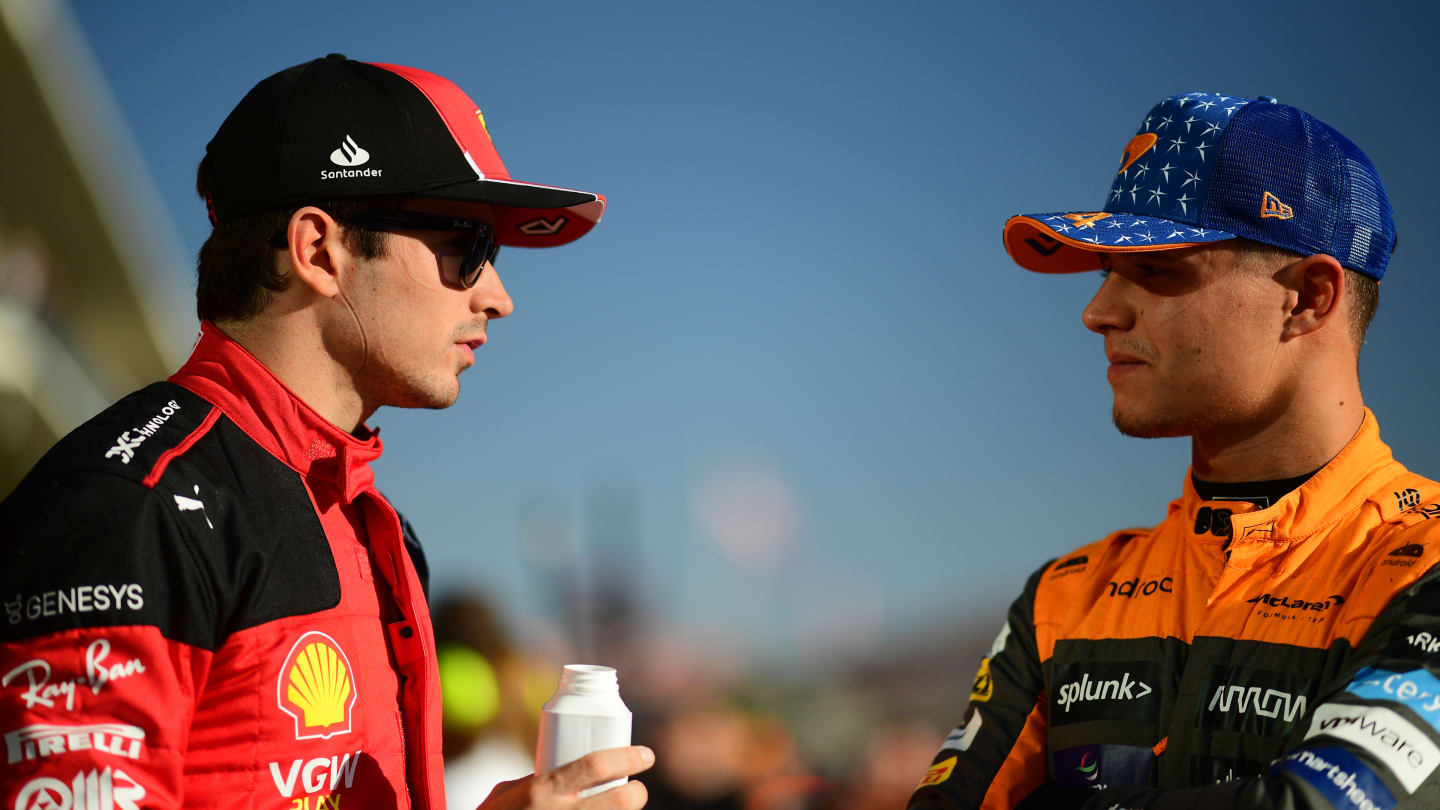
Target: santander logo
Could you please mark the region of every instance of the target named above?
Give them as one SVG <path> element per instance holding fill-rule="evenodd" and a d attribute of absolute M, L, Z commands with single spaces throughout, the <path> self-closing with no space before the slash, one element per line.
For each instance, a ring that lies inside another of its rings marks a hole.
<path fill-rule="evenodd" d="M 362 148 L 347 134 L 340 147 L 333 151 L 330 155 L 330 160 L 337 165 L 347 167 L 353 167 L 365 164 L 370 158 L 369 152 Z"/>

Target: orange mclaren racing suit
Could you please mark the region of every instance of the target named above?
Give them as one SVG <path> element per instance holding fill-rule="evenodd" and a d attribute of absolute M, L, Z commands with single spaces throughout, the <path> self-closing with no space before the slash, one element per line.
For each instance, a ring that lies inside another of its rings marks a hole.
<path fill-rule="evenodd" d="M 1338 456 L 1297 489 L 1265 508 L 1241 502 L 1200 500 L 1187 474 L 1184 492 L 1157 527 L 1116 532 L 1047 564 L 1030 577 L 975 679 L 962 724 L 950 733 L 909 803 L 909 808 L 1009 808 L 1032 796 L 1032 806 L 1095 808 L 1440 808 L 1440 502 L 1440 484 L 1406 471 L 1381 440 L 1373 414 L 1367 410 L 1361 429 Z"/>

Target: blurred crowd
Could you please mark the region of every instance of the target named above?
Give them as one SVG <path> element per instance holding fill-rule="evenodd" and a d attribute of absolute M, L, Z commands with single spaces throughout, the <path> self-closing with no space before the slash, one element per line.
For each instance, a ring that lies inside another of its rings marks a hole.
<path fill-rule="evenodd" d="M 475 807 L 498 782 L 523 776 L 532 770 L 540 708 L 555 690 L 563 663 L 599 663 L 619 669 L 622 696 L 634 714 L 633 741 L 654 748 L 658 765 L 643 777 L 656 810 L 892 810 L 901 807 L 926 770 L 953 718 L 936 706 L 957 697 L 952 712 L 961 710 L 970 685 L 969 673 L 957 670 L 953 662 L 969 654 L 931 655 L 922 650 L 909 657 L 828 668 L 809 677 L 766 676 L 738 667 L 717 667 L 675 644 L 659 644 L 631 627 L 623 600 L 600 612 L 594 661 L 561 660 L 576 653 L 562 642 L 511 638 L 493 607 L 476 597 L 461 597 L 437 603 L 434 614 L 444 696 L 447 803 L 456 808 Z"/>

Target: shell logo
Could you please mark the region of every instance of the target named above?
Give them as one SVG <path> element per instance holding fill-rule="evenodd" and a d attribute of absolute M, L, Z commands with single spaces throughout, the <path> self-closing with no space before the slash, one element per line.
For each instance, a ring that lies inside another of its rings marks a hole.
<path fill-rule="evenodd" d="M 294 719 L 296 739 L 324 739 L 351 732 L 352 711 L 357 695 L 348 658 L 335 640 L 326 634 L 318 631 L 310 631 L 301 636 L 295 643 L 281 668 L 277 683 L 277 699 L 279 708 Z"/>

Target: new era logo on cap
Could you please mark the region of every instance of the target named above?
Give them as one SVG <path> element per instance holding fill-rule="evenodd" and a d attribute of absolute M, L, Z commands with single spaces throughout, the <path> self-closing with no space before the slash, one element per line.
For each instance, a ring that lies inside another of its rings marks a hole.
<path fill-rule="evenodd" d="M 1268 191 L 1264 191 L 1262 199 L 1261 218 L 1291 219 L 1294 215 L 1293 210 L 1290 206 L 1283 203 L 1274 195 Z"/>

